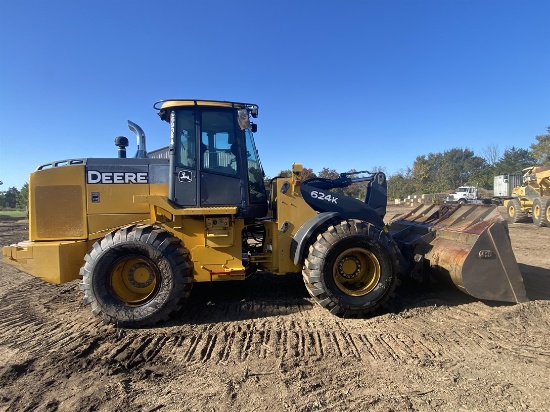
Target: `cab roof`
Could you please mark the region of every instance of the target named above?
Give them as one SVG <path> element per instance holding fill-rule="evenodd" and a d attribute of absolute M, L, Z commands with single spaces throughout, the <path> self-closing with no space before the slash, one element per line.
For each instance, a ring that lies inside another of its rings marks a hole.
<path fill-rule="evenodd" d="M 169 108 L 178 107 L 200 106 L 215 107 L 225 107 L 239 109 L 248 108 L 250 109 L 259 107 L 255 104 L 238 102 L 220 101 L 216 100 L 194 99 L 168 99 L 166 100 L 161 100 L 155 103 L 153 107 L 157 110 L 161 110 Z"/>

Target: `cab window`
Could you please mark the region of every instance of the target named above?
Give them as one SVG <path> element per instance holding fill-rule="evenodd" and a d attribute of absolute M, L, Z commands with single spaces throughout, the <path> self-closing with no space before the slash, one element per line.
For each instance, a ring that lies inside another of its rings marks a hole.
<path fill-rule="evenodd" d="M 239 155 L 237 141 L 235 134 L 233 111 L 206 111 L 202 112 L 201 131 L 201 168 L 206 171 L 236 176 L 238 173 Z"/>
<path fill-rule="evenodd" d="M 178 166 L 188 168 L 195 168 L 196 164 L 196 152 L 195 148 L 196 140 L 194 112 L 190 111 L 179 111 L 177 115 L 176 124 L 176 138 L 179 139 L 179 150 L 176 154 Z"/>

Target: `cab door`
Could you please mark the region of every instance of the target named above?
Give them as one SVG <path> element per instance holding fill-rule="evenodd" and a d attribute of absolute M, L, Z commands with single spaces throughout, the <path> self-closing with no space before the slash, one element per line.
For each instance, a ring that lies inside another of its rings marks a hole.
<path fill-rule="evenodd" d="M 200 205 L 205 207 L 210 206 L 243 206 L 245 201 L 243 189 L 242 165 L 240 164 L 241 156 L 242 132 L 235 127 L 235 110 L 210 109 L 201 111 L 200 131 L 201 133 L 200 146 Z"/>
<path fill-rule="evenodd" d="M 199 179 L 197 179 L 198 161 L 196 146 L 197 146 L 198 124 L 195 120 L 195 110 L 182 110 L 177 112 L 175 124 L 171 126 L 175 128 L 175 141 L 173 146 L 175 151 L 174 186 L 174 201 L 181 206 L 193 207 L 199 206 L 198 198 L 197 194 L 199 189 Z"/>

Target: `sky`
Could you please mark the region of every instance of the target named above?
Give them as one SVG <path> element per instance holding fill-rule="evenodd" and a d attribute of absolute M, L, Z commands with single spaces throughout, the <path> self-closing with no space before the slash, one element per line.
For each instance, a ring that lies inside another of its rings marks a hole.
<path fill-rule="evenodd" d="M 139 124 L 145 131 L 149 151 L 168 145 L 169 125 L 159 119 L 152 105 L 161 99 L 184 98 L 238 101 L 259 104 L 258 131 L 254 136 L 266 174 L 271 177 L 299 162 L 316 172 L 325 167 L 339 171 L 383 169 L 389 176 L 412 166 L 417 156 L 465 147 L 481 157 L 490 145 L 502 152 L 513 146 L 526 149 L 550 126 L 550 0 L 324 0 L 230 1 L 216 0 L 159 2 L 140 0 L 0 0 L 0 172 L 1 190 L 22 186 L 36 166 L 56 160 L 89 157 L 117 157 L 114 137 L 122 135 L 130 139 L 129 155 L 136 152 L 135 137 L 127 126 L 127 119 Z"/>

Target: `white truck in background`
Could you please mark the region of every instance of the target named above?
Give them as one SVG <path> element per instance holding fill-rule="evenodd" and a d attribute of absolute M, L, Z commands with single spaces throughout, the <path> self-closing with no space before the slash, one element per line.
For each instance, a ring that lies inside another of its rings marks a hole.
<path fill-rule="evenodd" d="M 448 195 L 445 202 L 448 203 L 453 203 L 464 204 L 468 203 L 472 204 L 476 204 L 491 203 L 484 201 L 487 199 L 482 199 L 479 195 L 478 188 L 474 186 L 461 186 L 454 192 Z"/>
<path fill-rule="evenodd" d="M 493 194 L 492 198 L 483 198 L 480 194 L 478 188 L 475 186 L 461 186 L 454 192 L 448 195 L 445 202 L 447 203 L 472 204 L 493 204 L 502 205 L 505 200 L 511 198 L 514 187 L 521 186 L 523 182 L 521 173 L 517 174 L 507 174 L 499 175 L 494 177 Z"/>

